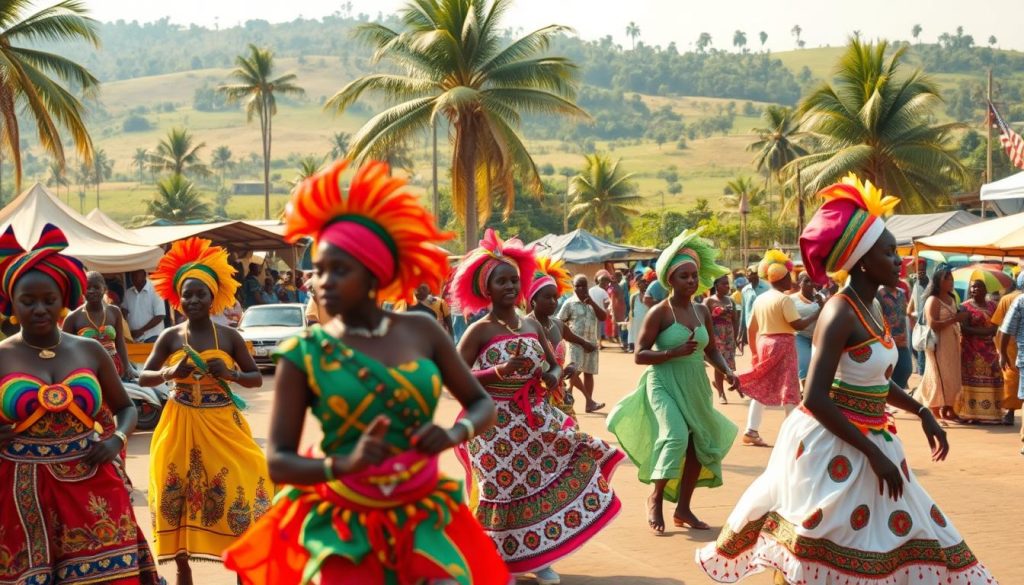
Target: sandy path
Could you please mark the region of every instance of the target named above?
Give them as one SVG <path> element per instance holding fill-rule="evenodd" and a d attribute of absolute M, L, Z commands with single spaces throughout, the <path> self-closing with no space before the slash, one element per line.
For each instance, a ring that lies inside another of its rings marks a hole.
<path fill-rule="evenodd" d="M 942 464 L 931 464 L 927 446 L 914 417 L 903 415 L 896 417 L 910 463 L 926 487 L 963 535 L 977 556 L 984 561 L 1003 585 L 1024 584 L 1024 558 L 1020 527 L 1024 525 L 1024 458 L 1019 454 L 1018 427 L 957 427 L 949 429 L 952 448 L 950 458 Z M 624 504 L 622 513 L 612 524 L 577 553 L 556 565 L 565 585 L 643 585 L 712 583 L 692 563 L 694 548 L 713 539 L 742 492 L 762 470 L 771 450 L 741 446 L 738 441 L 724 462 L 725 485 L 715 490 L 697 490 L 693 509 L 714 528 L 705 532 L 669 529 L 664 537 L 654 537 L 646 527 L 644 501 L 649 488 L 636 480 L 635 468 L 627 461 L 619 467 L 612 484 Z M 615 350 L 602 351 L 601 372 L 597 382 L 597 397 L 610 405 L 633 388 L 642 369 L 632 363 L 632 357 Z M 241 390 L 250 406 L 247 415 L 258 442 L 263 445 L 268 431 L 272 379 L 268 375 L 265 388 L 258 392 Z M 144 492 L 148 483 L 149 433 L 139 433 L 130 440 L 128 469 L 136 486 Z M 235 584 L 234 577 L 217 564 L 199 563 L 194 565 L 195 583 L 203 585 Z M 607 440 L 614 439 L 605 429 L 603 415 L 584 415 L 580 421 L 583 429 Z M 731 396 L 731 404 L 718 407 L 741 428 L 745 424 L 746 406 Z M 768 411 L 761 433 L 769 442 L 775 438 L 783 414 L 781 410 Z M 441 421 L 452 421 L 459 407 L 453 399 L 442 399 L 437 418 Z M 461 478 L 461 468 L 451 455 L 445 455 L 442 462 L 447 473 Z M 149 510 L 141 504 L 135 509 L 144 531 L 150 536 Z M 762 574 L 743 582 L 758 585 L 770 584 L 772 579 Z M 305 442 L 317 441 L 319 434 L 307 422 Z M 174 564 L 161 566 L 170 584 L 174 584 Z M 136 502 L 144 505 L 145 493 L 136 493 Z M 520 583 L 533 583 L 531 579 L 521 578 Z M 740 357 L 741 368 L 747 357 Z"/>

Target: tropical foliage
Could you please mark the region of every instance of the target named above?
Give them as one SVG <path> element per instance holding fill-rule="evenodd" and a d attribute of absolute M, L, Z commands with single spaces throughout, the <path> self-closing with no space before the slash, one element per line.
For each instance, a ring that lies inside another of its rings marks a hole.
<path fill-rule="evenodd" d="M 319 172 L 323 166 L 324 161 L 323 157 L 312 155 L 308 155 L 299 159 L 296 176 L 293 181 L 293 185 L 297 185 L 303 181 L 313 176 Z"/>
<path fill-rule="evenodd" d="M 625 172 L 621 167 L 619 160 L 612 161 L 609 157 L 601 154 L 586 155 L 586 162 L 583 170 L 570 181 L 569 195 L 571 199 L 571 207 L 569 211 L 570 223 L 575 220 L 580 228 L 598 232 L 608 233 L 617 237 L 623 235 L 630 227 L 629 217 L 638 214 L 636 207 L 643 199 L 637 194 L 637 187 L 633 180 L 634 174 Z"/>
<path fill-rule="evenodd" d="M 56 42 L 84 41 L 93 46 L 100 44 L 95 22 L 87 14 L 84 3 L 77 0 L 65 0 L 31 14 L 24 13 L 32 4 L 26 0 L 16 0 L 0 3 L 0 125 L 0 152 L 13 163 L 17 184 L 20 188 L 22 174 L 21 123 L 31 121 L 35 124 L 40 145 L 62 168 L 65 164 L 64 139 L 61 135 L 61 129 L 66 131 L 81 158 L 88 161 L 93 157 L 92 142 L 83 118 L 85 110 L 83 103 L 69 88 L 74 88 L 85 96 L 94 96 L 100 82 L 87 69 L 72 59 L 36 48 L 35 44 L 41 41 Z"/>
<path fill-rule="evenodd" d="M 536 167 L 517 130 L 524 114 L 583 115 L 574 102 L 576 67 L 567 58 L 545 55 L 552 38 L 570 29 L 556 25 L 546 26 L 508 43 L 499 22 L 511 5 L 511 0 L 412 0 L 398 13 L 403 24 L 398 30 L 377 22 L 358 27 L 359 37 L 375 48 L 374 60 L 389 62 L 398 73 L 375 73 L 354 80 L 329 99 L 324 108 L 342 112 L 367 92 L 378 93 L 393 104 L 366 123 L 353 137 L 350 149 L 357 159 L 384 156 L 396 145 L 429 131 L 438 115 L 448 118 L 452 143 L 452 193 L 455 211 L 465 221 L 467 250 L 476 246 L 478 229 L 490 216 L 492 196 L 503 197 L 505 214 L 511 212 L 515 202 L 514 179 L 519 176 L 530 189 L 540 190 L 540 179 Z"/>
<path fill-rule="evenodd" d="M 147 202 L 147 210 L 152 219 L 161 219 L 176 224 L 180 224 L 196 220 L 204 220 L 210 218 L 210 209 L 192 182 L 180 174 L 174 174 L 160 180 L 157 184 L 157 192 L 155 198 Z"/>
<path fill-rule="evenodd" d="M 887 42 L 865 43 L 853 37 L 837 66 L 834 80 L 819 87 L 803 100 L 798 109 L 804 128 L 819 141 L 816 152 L 800 158 L 794 163 L 800 166 L 807 189 L 814 192 L 853 171 L 888 192 L 903 197 L 903 211 L 921 211 L 935 208 L 943 196 L 956 190 L 966 179 L 966 173 L 955 151 L 954 132 L 963 126 L 954 123 L 932 124 L 930 118 L 941 101 L 938 87 L 920 70 L 907 70 L 905 46 L 891 50 Z"/>
<path fill-rule="evenodd" d="M 304 90 L 295 84 L 297 77 L 293 74 L 288 74 L 275 78 L 273 53 L 268 49 L 249 44 L 249 55 L 239 55 L 236 60 L 236 68 L 230 75 L 234 83 L 219 87 L 230 102 L 244 102 L 247 120 L 251 122 L 254 117 L 258 118 L 260 123 L 265 199 L 265 219 L 270 219 L 270 174 L 272 131 L 272 118 L 277 112 L 277 95 L 299 96 L 304 94 Z"/>
<path fill-rule="evenodd" d="M 199 156 L 199 151 L 205 147 L 205 143 L 195 143 L 195 139 L 191 132 L 184 128 L 172 128 L 168 132 L 166 137 L 159 142 L 155 150 L 149 154 L 149 169 L 155 173 L 169 173 L 173 175 L 189 174 L 201 177 L 208 175 L 209 171 Z"/>
<path fill-rule="evenodd" d="M 766 123 L 766 127 L 753 129 L 759 138 L 748 146 L 748 150 L 755 151 L 754 163 L 757 170 L 765 173 L 767 185 L 765 190 L 770 192 L 770 182 L 772 178 L 777 186 L 781 184 L 783 170 L 789 163 L 809 153 L 798 141 L 802 136 L 798 129 L 798 123 L 792 110 L 783 106 L 769 105 L 762 111 L 762 118 Z M 781 202 L 780 207 L 785 205 L 783 189 L 778 188 Z M 769 199 L 767 210 L 771 218 L 772 204 Z"/>

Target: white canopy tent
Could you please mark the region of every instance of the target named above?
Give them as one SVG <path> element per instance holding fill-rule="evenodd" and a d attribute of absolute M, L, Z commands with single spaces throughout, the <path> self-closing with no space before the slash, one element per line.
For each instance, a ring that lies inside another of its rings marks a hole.
<path fill-rule="evenodd" d="M 1024 211 L 1024 172 L 1020 172 L 1002 179 L 982 185 L 980 195 L 980 200 L 990 202 L 1004 215 L 1011 215 Z"/>
<path fill-rule="evenodd" d="M 86 220 L 92 223 L 95 227 L 100 228 L 126 242 L 147 245 L 131 231 L 121 225 L 99 209 L 95 208 L 85 216 Z"/>
<path fill-rule="evenodd" d="M 101 225 L 93 223 L 69 207 L 37 182 L 0 211 L 0 231 L 12 225 L 19 242 L 27 247 L 38 239 L 46 223 L 54 224 L 63 231 L 69 243 L 66 253 L 81 260 L 87 269 L 108 273 L 128 272 L 140 269 L 149 270 L 154 269 L 164 252 L 159 247 L 125 240 L 110 232 Z"/>

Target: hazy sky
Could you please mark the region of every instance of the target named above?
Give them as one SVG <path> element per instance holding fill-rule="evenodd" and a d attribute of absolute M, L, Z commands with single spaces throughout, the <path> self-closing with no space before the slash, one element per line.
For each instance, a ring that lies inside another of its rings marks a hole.
<path fill-rule="evenodd" d="M 674 40 L 682 50 L 689 48 L 702 31 L 711 33 L 715 47 L 732 49 L 733 30 L 745 30 L 750 48 L 759 46 L 758 31 L 768 32 L 768 47 L 775 51 L 794 49 L 793 26 L 799 24 L 808 47 L 842 44 L 851 31 L 860 30 L 866 38 L 910 39 L 913 24 L 923 25 L 922 39 L 933 42 L 939 34 L 962 25 L 966 33 L 974 36 L 976 44 L 986 44 L 990 35 L 996 35 L 999 47 L 1024 50 L 1024 35 L 1019 34 L 1024 5 L 1021 0 L 807 0 L 596 0 L 517 0 L 505 23 L 509 26 L 529 29 L 552 23 L 571 25 L 582 38 L 595 39 L 611 34 L 619 44 L 630 45 L 623 29 L 630 20 L 638 23 L 644 43 L 665 46 Z M 104 21 L 123 20 L 151 21 L 167 16 L 175 23 L 230 26 L 255 17 L 277 23 L 299 17 L 316 18 L 341 10 L 345 2 L 334 0 L 173 0 L 86 0 L 94 17 Z M 404 0 L 351 0 L 354 15 L 363 12 L 374 16 L 379 12 L 394 12 Z"/>

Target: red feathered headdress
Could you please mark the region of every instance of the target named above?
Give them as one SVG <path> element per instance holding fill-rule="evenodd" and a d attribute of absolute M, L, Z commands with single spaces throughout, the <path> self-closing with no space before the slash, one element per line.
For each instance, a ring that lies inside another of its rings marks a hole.
<path fill-rule="evenodd" d="M 488 281 L 494 270 L 503 263 L 514 267 L 519 271 L 521 287 L 519 301 L 524 303 L 527 294 L 531 289 L 536 268 L 536 259 L 532 248 L 528 248 L 516 237 L 504 242 L 493 229 L 488 228 L 478 248 L 469 253 L 459 265 L 456 270 L 450 293 L 456 304 L 466 313 L 472 313 L 488 307 L 491 301 L 486 293 Z"/>

